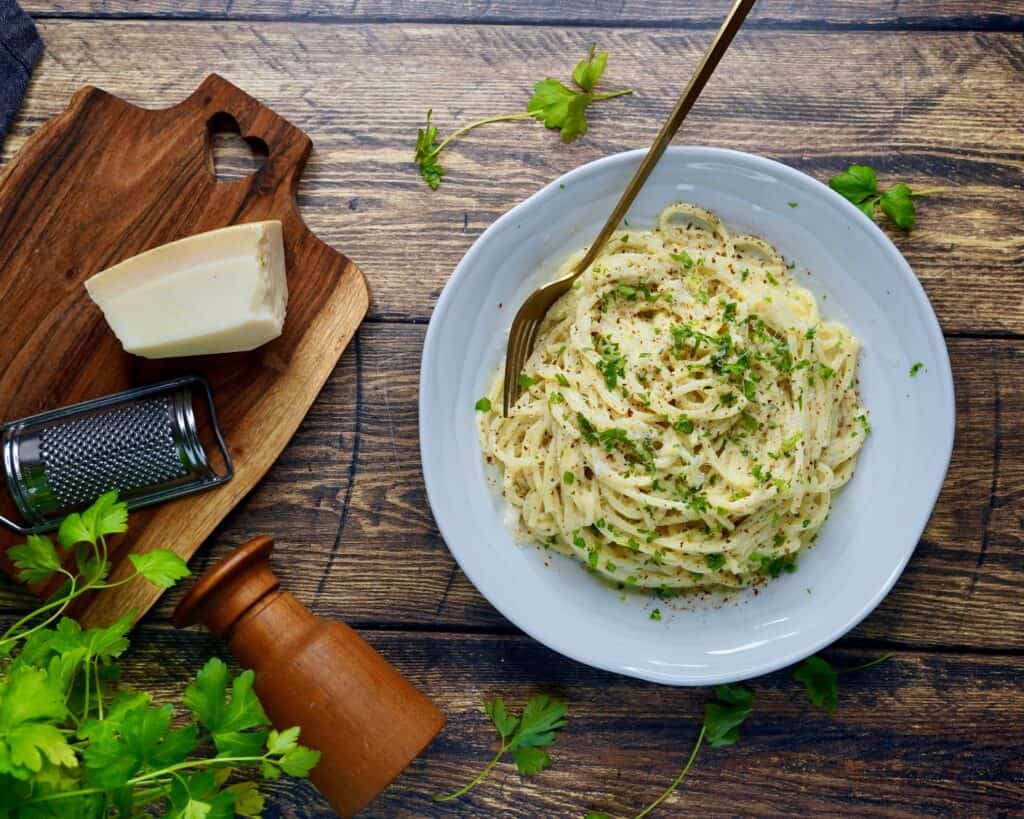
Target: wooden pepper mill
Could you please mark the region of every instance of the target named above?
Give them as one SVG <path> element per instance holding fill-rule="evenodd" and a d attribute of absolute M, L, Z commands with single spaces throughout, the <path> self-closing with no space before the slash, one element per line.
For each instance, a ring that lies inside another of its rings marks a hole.
<path fill-rule="evenodd" d="M 434 705 L 347 624 L 318 619 L 291 594 L 279 591 L 279 581 L 267 564 L 274 542 L 267 536 L 248 541 L 206 572 L 178 605 L 172 619 L 177 628 L 202 623 L 226 640 L 241 664 L 256 671 L 254 688 L 271 722 L 280 729 L 294 725 L 301 727 L 300 743 L 321 751 L 321 759 L 309 777 L 339 815 L 348 818 L 364 808 L 397 777 L 443 727 L 446 718 Z"/>

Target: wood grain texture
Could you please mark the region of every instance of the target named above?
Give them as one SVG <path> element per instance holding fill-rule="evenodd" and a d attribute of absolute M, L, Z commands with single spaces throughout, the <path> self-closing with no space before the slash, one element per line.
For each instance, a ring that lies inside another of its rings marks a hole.
<path fill-rule="evenodd" d="M 295 206 L 295 191 L 311 144 L 302 132 L 219 77 L 211 76 L 179 106 L 159 111 L 146 111 L 89 86 L 75 95 L 68 110 L 39 129 L 0 176 L 0 292 L 9 314 L 0 361 L 0 417 L 10 420 L 183 374 L 202 373 L 211 384 L 224 434 L 236 462 L 234 479 L 223 487 L 133 514 L 132 552 L 166 547 L 188 559 L 229 511 L 257 483 L 278 456 L 332 370 L 365 313 L 369 297 L 361 272 L 349 259 L 323 244 L 304 226 Z M 288 321 L 281 337 L 251 353 L 153 362 L 127 355 L 82 287 L 84 280 L 113 264 L 155 246 L 230 223 L 281 219 L 289 277 Z M 217 182 L 208 153 L 208 121 L 227 112 L 237 121 L 243 135 L 262 140 L 271 149 L 267 164 L 251 177 L 227 183 Z M 139 616 L 159 597 L 159 588 L 140 579 L 99 594 L 82 614 L 84 623 L 108 623 L 133 610 Z M 112 582 L 134 573 L 125 551 L 114 552 Z M 19 539 L 5 530 L 0 537 L 0 551 Z"/>
<path fill-rule="evenodd" d="M 137 103 L 168 104 L 187 94 L 209 70 L 221 71 L 314 136 L 317 145 L 300 187 L 300 207 L 314 232 L 357 259 L 375 286 L 371 317 L 425 322 L 447 277 L 475 238 L 502 213 L 539 187 L 579 164 L 617 151 L 649 144 L 709 37 L 704 32 L 466 26 L 424 26 L 52 21 L 40 25 L 48 46 L 21 119 L 5 149 L 10 152 L 41 121 L 55 113 L 84 76 Z M 676 141 L 718 145 L 768 155 L 824 180 L 856 160 L 877 166 L 885 183 L 905 179 L 913 187 L 946 187 L 945 194 L 920 201 L 920 224 L 908 235 L 893 235 L 928 291 L 947 333 L 1024 334 L 1024 300 L 1013 297 L 1024 268 L 1024 236 L 1012 226 L 1024 223 L 1024 97 L 1019 92 L 1024 40 L 1013 34 L 793 33 L 753 29 L 740 34 Z M 438 193 L 425 187 L 410 159 L 415 135 L 428 106 L 442 130 L 525 103 L 532 83 L 547 72 L 563 77 L 593 37 L 610 52 L 607 87 L 634 87 L 637 95 L 594 106 L 589 134 L 569 146 L 535 122 L 498 125 L 473 133 L 443 158 L 450 175 Z"/>
<path fill-rule="evenodd" d="M 743 727 L 741 743 L 726 749 L 704 748 L 679 795 L 653 816 L 665 819 L 689 816 L 1017 816 L 1024 796 L 1024 691 L 1020 686 L 1024 658 L 907 652 L 878 667 L 842 677 L 838 710 L 832 718 L 807 703 L 802 688 L 784 671 L 754 680 L 755 710 Z M 367 819 L 423 819 L 427 817 L 580 817 L 588 810 L 603 810 L 617 817 L 632 816 L 666 787 L 681 767 L 699 729 L 709 689 L 671 689 L 595 671 L 561 657 L 525 637 L 371 631 L 363 635 L 449 715 L 448 727 L 363 816 Z M 507 762 L 470 796 L 453 803 L 434 805 L 430 795 L 470 780 L 493 755 L 495 734 L 481 708 L 482 697 L 504 696 L 517 709 L 537 691 L 560 696 L 570 704 L 569 725 L 552 749 L 553 767 L 532 779 L 521 779 Z M 146 624 L 135 632 L 135 647 L 127 660 L 126 682 L 155 687 L 161 699 L 179 697 L 187 681 L 210 655 L 227 656 L 225 645 L 209 635 Z M 271 785 L 268 817 L 329 818 L 332 814 L 310 785 L 284 781 Z M 825 655 L 839 666 L 851 666 L 878 656 L 872 651 L 830 650 Z"/>
<path fill-rule="evenodd" d="M 163 18 L 301 20 L 352 22 L 395 21 L 492 23 L 655 25 L 662 26 L 718 25 L 730 5 L 728 0 L 690 0 L 684 3 L 667 3 L 662 0 L 212 0 L 147 0 L 141 3 L 136 0 L 23 0 L 22 5 L 31 13 L 44 17 L 133 18 Z M 1017 0 L 906 0 L 896 3 L 880 0 L 775 0 L 757 5 L 746 25 L 882 26 L 986 29 L 1024 26 L 1024 5 Z"/>
<path fill-rule="evenodd" d="M 289 446 L 264 479 L 223 523 L 189 565 L 197 574 L 239 542 L 265 532 L 277 537 L 275 572 L 316 614 L 348 620 L 448 713 L 450 726 L 366 817 L 578 817 L 591 808 L 631 816 L 673 779 L 695 736 L 707 690 L 673 690 L 590 671 L 519 635 L 481 598 L 455 565 L 436 530 L 424 495 L 417 440 L 416 384 L 424 327 L 442 286 L 471 242 L 510 205 L 579 163 L 649 142 L 728 3 L 615 0 L 309 0 L 22 0 L 37 15 L 48 46 L 4 159 L 82 83 L 91 81 L 142 105 L 167 105 L 183 97 L 212 69 L 225 74 L 309 132 L 317 144 L 298 196 L 310 227 L 361 262 L 374 286 L 373 324 L 364 325 Z M 838 713 L 831 719 L 809 707 L 784 671 L 756 681 L 757 709 L 735 748 L 703 751 L 682 792 L 656 815 L 1018 816 L 1024 799 L 1021 588 L 1024 546 L 1024 205 L 1023 2 L 908 0 L 762 1 L 690 119 L 679 141 L 721 145 L 771 156 L 823 180 L 855 160 L 878 166 L 884 179 L 947 188 L 945 195 L 920 202 L 920 223 L 910 235 L 891 234 L 927 288 L 947 335 L 949 340 L 957 388 L 958 424 L 953 463 L 933 518 L 903 577 L 881 607 L 827 656 L 849 666 L 893 645 L 896 660 L 844 681 Z M 590 134 L 568 147 L 538 125 L 495 126 L 472 136 L 445 157 L 450 177 L 435 195 L 425 189 L 409 159 L 416 128 L 431 105 L 442 130 L 523 104 L 534 81 L 547 73 L 563 78 L 591 39 L 610 52 L 608 87 L 633 86 L 637 95 L 593 110 Z M 554 769 L 524 781 L 504 766 L 471 799 L 438 808 L 428 795 L 472 776 L 493 753 L 493 734 L 479 708 L 482 695 L 507 695 L 517 706 L 538 689 L 570 700 L 572 726 L 554 748 Z M 138 628 L 125 663 L 127 680 L 177 697 L 205 659 L 228 651 L 209 634 L 170 631 L 163 623 L 184 589 L 174 589 Z M 309 785 L 274 784 L 268 817 L 329 817 L 330 811 Z M 0 582 L 0 616 L 28 607 L 26 594 Z M 191 18 L 194 22 L 61 20 L 66 17 Z"/>
<path fill-rule="evenodd" d="M 352 351 L 324 391 L 288 449 L 247 501 L 243 502 L 191 565 L 197 574 L 246 538 L 265 532 L 276 537 L 280 558 L 274 566 L 284 585 L 315 606 L 318 613 L 366 627 L 509 631 L 513 629 L 479 594 L 455 564 L 438 533 L 426 499 L 419 456 L 417 413 L 418 370 L 424 330 L 421 326 L 369 324 L 360 329 Z M 918 647 L 971 647 L 1000 651 L 1024 649 L 1024 612 L 1019 605 L 1024 506 L 1021 447 L 1024 440 L 1024 343 L 959 338 L 950 342 L 958 405 L 958 424 L 952 465 L 934 515 L 903 577 L 881 607 L 851 634 L 857 641 Z M 181 594 L 174 589 L 157 611 L 163 617 Z"/>

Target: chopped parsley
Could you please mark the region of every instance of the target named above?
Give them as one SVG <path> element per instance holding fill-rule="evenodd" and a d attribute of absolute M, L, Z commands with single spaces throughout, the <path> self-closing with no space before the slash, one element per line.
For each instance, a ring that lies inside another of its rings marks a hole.
<path fill-rule="evenodd" d="M 694 423 L 683 414 L 673 425 L 673 429 L 678 432 L 685 434 L 689 434 L 693 432 L 694 428 Z"/>
<path fill-rule="evenodd" d="M 597 442 L 598 438 L 595 427 L 581 412 L 577 412 L 576 416 L 578 425 L 585 441 L 592 444 Z"/>
<path fill-rule="evenodd" d="M 909 373 L 910 377 L 915 377 L 924 367 L 923 362 L 918 361 L 910 368 Z"/>
<path fill-rule="evenodd" d="M 619 344 L 598 335 L 595 340 L 596 349 L 601 357 L 599 368 L 603 376 L 606 385 L 609 389 L 613 389 L 617 386 L 619 378 L 624 377 L 625 373 L 624 367 L 625 358 L 621 353 Z"/>
<path fill-rule="evenodd" d="M 656 608 L 650 612 L 650 619 L 654 621 L 662 621 L 662 616 L 661 612 L 659 608 Z"/>
<path fill-rule="evenodd" d="M 758 555 L 761 565 L 760 570 L 772 578 L 777 578 L 784 573 L 793 573 L 797 571 L 798 566 L 793 555 L 788 555 L 777 557 L 773 557 L 765 555 Z"/>
<path fill-rule="evenodd" d="M 482 412 L 488 412 L 491 410 L 492 406 L 490 399 L 486 397 L 481 397 L 475 404 L 475 410 Z"/>
<path fill-rule="evenodd" d="M 797 443 L 802 437 L 802 431 L 798 431 L 791 436 L 783 441 L 781 448 L 781 453 L 787 456 L 791 454 Z"/>
<path fill-rule="evenodd" d="M 772 476 L 770 472 L 765 471 L 759 463 L 755 463 L 752 468 L 752 475 L 760 486 L 771 480 Z"/>
<path fill-rule="evenodd" d="M 572 471 L 566 471 L 563 476 L 563 483 L 568 486 L 570 486 L 574 483 L 575 477 Z"/>
<path fill-rule="evenodd" d="M 710 553 L 705 555 L 705 561 L 709 568 L 713 570 L 721 569 L 725 564 L 726 560 L 724 554 L 720 553 Z"/>
<path fill-rule="evenodd" d="M 691 269 L 694 263 L 692 258 L 685 249 L 679 253 L 670 253 L 670 257 L 675 261 L 681 263 L 685 269 Z"/>
<path fill-rule="evenodd" d="M 518 384 L 522 389 L 527 389 L 538 382 L 536 380 L 525 373 L 521 373 L 518 378 Z"/>
<path fill-rule="evenodd" d="M 561 373 L 556 373 L 556 379 L 559 385 L 566 388 L 571 387 L 570 383 L 566 377 Z"/>

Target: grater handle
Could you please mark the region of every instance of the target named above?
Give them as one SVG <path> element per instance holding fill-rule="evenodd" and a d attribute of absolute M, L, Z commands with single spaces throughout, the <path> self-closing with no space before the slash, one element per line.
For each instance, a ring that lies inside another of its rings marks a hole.
<path fill-rule="evenodd" d="M 0 514 L 0 524 L 9 529 L 19 534 L 26 536 L 37 533 L 35 527 L 26 527 Z"/>

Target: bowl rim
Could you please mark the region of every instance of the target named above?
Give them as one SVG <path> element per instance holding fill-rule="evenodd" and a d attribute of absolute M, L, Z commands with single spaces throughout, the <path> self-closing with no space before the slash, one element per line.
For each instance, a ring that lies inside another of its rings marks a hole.
<path fill-rule="evenodd" d="M 950 466 L 955 439 L 956 415 L 955 391 L 948 349 L 939 321 L 924 288 L 902 253 L 872 218 L 866 229 L 895 258 L 894 273 L 925 311 L 926 337 L 942 353 L 938 361 L 929 363 L 929 371 L 941 379 L 940 390 L 946 395 L 949 412 L 941 440 L 936 440 L 946 466 L 935 472 L 929 492 L 924 486 L 921 495 L 930 498 L 929 511 L 917 528 L 916 538 L 882 584 L 845 622 L 825 636 L 751 665 L 740 673 L 716 673 L 660 674 L 654 671 L 586 655 L 567 640 L 539 636 L 535 630 L 524 625 L 513 611 L 489 598 L 446 535 L 446 524 L 430 491 L 436 469 L 431 459 L 430 443 L 422 431 L 427 427 L 425 395 L 429 395 L 429 368 L 437 336 L 462 282 L 467 279 L 489 238 L 507 228 L 535 201 L 579 178 L 613 166 L 634 162 L 647 153 L 647 149 L 632 149 L 591 160 L 553 179 L 502 214 L 480 234 L 460 260 L 444 286 L 430 318 L 422 350 L 419 381 L 418 414 L 421 466 L 429 505 L 444 545 L 482 597 L 514 626 L 549 649 L 589 667 L 650 682 L 674 686 L 703 686 L 748 680 L 782 669 L 815 654 L 843 637 L 878 607 L 903 573 L 932 516 Z M 734 149 L 699 145 L 669 145 L 662 159 L 671 158 L 739 163 L 806 185 L 831 199 L 852 220 L 866 218 L 857 207 L 828 186 L 803 171 L 766 157 Z"/>

